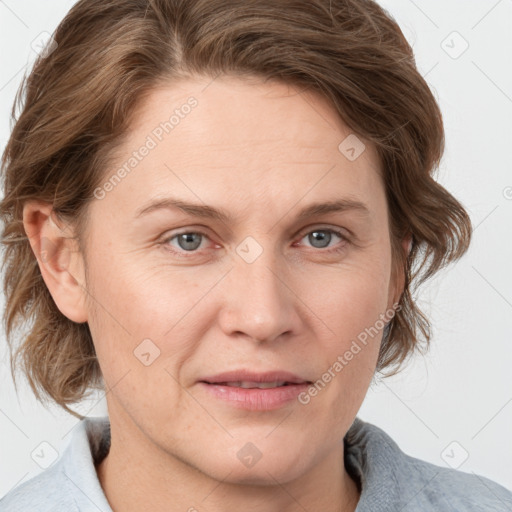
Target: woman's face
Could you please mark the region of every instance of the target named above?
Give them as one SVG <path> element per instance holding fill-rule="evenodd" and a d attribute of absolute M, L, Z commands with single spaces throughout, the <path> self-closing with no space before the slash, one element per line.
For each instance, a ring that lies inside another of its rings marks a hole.
<path fill-rule="evenodd" d="M 391 281 L 391 251 L 386 200 L 376 152 L 368 143 L 364 148 L 324 100 L 281 84 L 250 84 L 234 77 L 184 81 L 154 90 L 139 107 L 131 129 L 90 208 L 86 287 L 91 296 L 83 303 L 108 392 L 107 399 L 113 431 L 141 453 L 175 458 L 215 478 L 248 483 L 285 482 L 307 472 L 335 450 L 356 416 L 374 374 L 383 327 L 398 296 Z M 284 386 L 279 389 L 240 389 L 240 384 L 216 385 L 202 381 L 294 380 L 290 375 L 260 375 L 269 372 L 287 372 L 300 381 L 317 382 L 315 391 L 305 385 Z M 217 377 L 222 373 L 240 370 L 259 375 Z M 148 208 L 152 203 L 169 199 L 168 207 Z M 338 203 L 338 208 L 310 208 L 314 205 Z M 183 206 L 170 206 L 171 198 Z"/>

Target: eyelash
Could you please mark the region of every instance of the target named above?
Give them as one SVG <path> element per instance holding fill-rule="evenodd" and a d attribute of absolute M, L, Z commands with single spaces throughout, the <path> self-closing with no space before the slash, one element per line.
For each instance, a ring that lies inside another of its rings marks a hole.
<path fill-rule="evenodd" d="M 209 238 L 208 235 L 200 231 L 194 231 L 183 231 L 175 234 L 162 240 L 160 243 L 165 246 L 165 250 L 184 258 L 189 258 L 200 253 L 200 250 L 188 251 L 181 249 L 170 248 L 171 246 L 167 245 L 170 241 L 183 234 L 194 234 L 199 235 L 205 238 Z M 326 249 L 319 248 L 318 251 L 325 254 L 333 254 L 338 253 L 345 249 L 345 246 L 349 241 L 348 237 L 341 232 L 331 228 L 317 228 L 301 233 L 300 240 L 301 240 L 306 236 L 314 232 L 325 232 L 333 234 L 339 237 L 342 241 L 340 247 L 330 248 L 332 249 L 324 248 Z"/>

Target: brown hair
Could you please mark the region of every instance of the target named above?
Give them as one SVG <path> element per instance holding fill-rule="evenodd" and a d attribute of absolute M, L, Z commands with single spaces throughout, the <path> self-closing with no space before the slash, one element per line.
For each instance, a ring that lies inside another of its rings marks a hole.
<path fill-rule="evenodd" d="M 413 52 L 395 20 L 373 0 L 125 0 L 79 0 L 53 34 L 56 46 L 46 57 L 41 55 L 17 92 L 12 114 L 15 124 L 1 161 L 4 195 L 0 208 L 3 223 L 5 312 L 4 323 L 11 354 L 12 376 L 19 361 L 38 400 L 42 391 L 70 413 L 83 417 L 66 406 L 82 399 L 91 388 L 103 389 L 102 376 L 87 323 L 74 323 L 59 311 L 45 284 L 22 224 L 23 205 L 33 198 L 53 204 L 54 214 L 73 223 L 80 250 L 84 250 L 87 205 L 94 199 L 93 191 L 101 182 L 113 151 L 121 142 L 136 106 L 156 85 L 181 78 L 227 74 L 277 80 L 317 92 L 327 98 L 352 131 L 375 145 L 381 161 L 389 210 L 394 277 L 403 272 L 405 287 L 398 310 L 385 329 L 376 370 L 392 375 L 415 350 L 429 347 L 431 324 L 412 299 L 413 288 L 465 253 L 471 239 L 471 222 L 463 206 L 433 178 L 445 146 L 442 116 L 435 98 L 416 67 Z M 15 330 L 31 321 L 13 357 L 11 340 Z M 405 255 L 399 241 L 410 232 L 414 240 L 409 256 Z M 16 121 L 17 105 L 22 109 Z"/>

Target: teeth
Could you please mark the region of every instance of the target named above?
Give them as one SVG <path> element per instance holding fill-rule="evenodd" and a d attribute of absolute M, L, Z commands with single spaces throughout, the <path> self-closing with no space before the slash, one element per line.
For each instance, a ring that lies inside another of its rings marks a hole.
<path fill-rule="evenodd" d="M 238 387 L 246 389 L 253 388 L 265 389 L 278 387 L 283 386 L 287 383 L 285 381 L 265 382 L 240 381 L 239 381 L 235 382 L 229 382 L 223 384 L 232 387 Z"/>

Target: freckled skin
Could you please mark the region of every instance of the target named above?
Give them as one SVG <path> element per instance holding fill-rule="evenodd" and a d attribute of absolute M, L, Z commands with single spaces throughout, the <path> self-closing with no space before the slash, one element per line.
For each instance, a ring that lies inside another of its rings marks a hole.
<path fill-rule="evenodd" d="M 369 327 L 399 299 L 401 289 L 391 282 L 391 256 L 386 199 L 376 152 L 368 142 L 363 155 L 351 162 L 337 148 L 351 132 L 323 99 L 279 83 L 249 83 L 231 76 L 214 79 L 198 78 L 155 89 L 139 107 L 128 138 L 116 155 L 120 167 L 161 122 L 192 95 L 199 102 L 113 190 L 91 204 L 87 282 L 79 259 L 71 266 L 90 293 L 73 311 L 88 320 L 108 392 L 107 397 L 113 440 L 110 453 L 97 471 L 113 510 L 198 510 L 219 511 L 245 509 L 275 512 L 302 510 L 355 510 L 358 490 L 344 469 L 342 439 L 357 414 L 374 374 L 382 332 L 373 338 L 306 406 L 294 401 L 275 411 L 245 411 L 209 397 L 196 382 L 202 377 L 242 367 L 257 371 L 284 369 L 313 382 L 329 369 L 365 328 Z M 170 196 L 227 210 L 234 218 L 232 223 L 192 217 L 178 210 L 159 210 L 135 220 L 135 210 L 152 198 Z M 306 205 L 350 196 L 368 205 L 371 214 L 366 219 L 355 211 L 322 215 L 298 222 L 295 215 Z M 237 246 L 250 235 L 263 252 L 250 264 L 237 254 Z M 204 232 L 199 250 L 186 253 L 173 234 Z M 263 456 L 252 468 L 244 467 L 236 453 L 250 441 Z M 147 367 L 133 353 L 145 338 L 161 351 Z M 326 250 L 309 233 L 328 228 L 342 232 L 348 240 L 332 235 Z M 65 299 L 55 287 L 52 291 L 57 303 L 66 311 Z"/>

